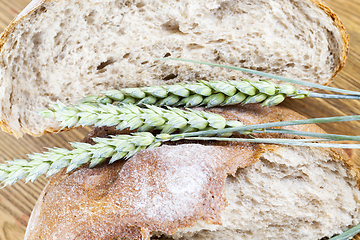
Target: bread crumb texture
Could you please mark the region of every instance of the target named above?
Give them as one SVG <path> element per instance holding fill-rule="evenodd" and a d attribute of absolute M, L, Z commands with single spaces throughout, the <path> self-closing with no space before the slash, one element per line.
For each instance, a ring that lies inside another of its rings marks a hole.
<path fill-rule="evenodd" d="M 59 128 L 58 124 L 52 120 L 40 118 L 36 112 L 49 106 L 51 102 L 58 100 L 69 103 L 90 94 L 96 94 L 104 90 L 115 88 L 167 84 L 200 79 L 209 80 L 224 80 L 256 77 L 230 70 L 194 64 L 189 64 L 172 61 L 160 61 L 154 59 L 166 57 L 182 58 L 249 68 L 298 79 L 324 84 L 328 83 L 342 65 L 344 43 L 338 23 L 330 10 L 326 10 L 311 1 L 299 0 L 245 0 L 241 1 L 217 0 L 180 1 L 172 0 L 112 0 L 62 1 L 46 1 L 28 15 L 16 22 L 3 33 L 0 54 L 0 89 L 1 123 L 3 129 L 19 137 L 24 133 L 40 135 L 47 131 L 53 131 Z"/>
<path fill-rule="evenodd" d="M 37 204 L 27 230 L 26 239 L 164 239 L 198 239 L 318 239 L 338 233 L 359 222 L 359 199 L 360 195 L 356 174 L 342 161 L 334 159 L 331 152 L 305 148 L 281 147 L 262 149 L 257 149 L 253 146 L 239 144 L 228 147 L 205 146 L 198 144 L 184 144 L 175 146 L 167 146 L 140 152 L 128 161 L 93 169 L 84 168 L 69 175 L 62 173 L 51 180 Z M 234 171 L 233 167 L 243 165 Z M 254 152 L 264 153 L 254 156 Z"/>
<path fill-rule="evenodd" d="M 282 239 L 306 240 L 329 237 L 359 223 L 360 219 L 360 209 L 359 172 L 351 163 L 344 152 L 325 148 L 290 147 L 273 145 L 214 142 L 190 143 L 186 142 L 175 145 L 164 145 L 154 149 L 141 151 L 127 161 L 122 161 L 92 169 L 83 168 L 68 174 L 60 173 L 51 178 L 36 204 L 28 225 L 25 240 L 50 239 L 90 239 L 103 240 L 107 239 L 176 240 Z M 228 119 L 247 121 L 257 123 L 301 118 L 301 116 L 286 108 L 278 107 L 264 109 L 255 104 L 244 107 L 230 107 L 211 110 L 221 114 Z M 321 132 L 320 128 L 314 125 L 292 127 L 292 129 Z M 112 135 L 111 130 L 94 130 L 95 136 Z M 282 135 L 273 135 L 273 137 L 285 137 Z"/>

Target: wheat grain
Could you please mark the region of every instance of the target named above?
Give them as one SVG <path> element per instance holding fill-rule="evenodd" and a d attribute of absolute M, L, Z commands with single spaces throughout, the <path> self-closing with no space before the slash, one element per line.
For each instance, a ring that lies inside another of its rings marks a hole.
<path fill-rule="evenodd" d="M 189 132 L 210 129 L 222 129 L 235 123 L 226 121 L 222 116 L 210 112 L 198 111 L 192 109 L 187 111 L 175 108 L 170 108 L 166 109 L 154 106 L 147 105 L 143 108 L 135 105 L 127 104 L 116 105 L 108 104 L 101 104 L 81 103 L 77 105 L 67 106 L 59 102 L 53 105 L 53 108 L 41 111 L 40 114 L 45 117 L 55 117 L 60 123 L 61 127 L 88 126 L 93 125 L 97 127 L 106 126 L 115 126 L 119 130 L 128 129 L 132 130 L 137 129 L 141 132 L 153 130 L 161 130 L 162 133 L 172 133 L 176 131 L 183 132 Z M 237 125 L 242 125 L 239 121 Z"/>
<path fill-rule="evenodd" d="M 21 159 L 10 161 L 6 164 L 0 164 L 0 182 L 2 182 L 4 186 L 11 185 L 21 179 L 26 178 L 26 181 L 34 181 L 43 174 L 47 173 L 48 177 L 60 171 L 64 168 L 67 168 L 67 173 L 85 164 L 90 163 L 90 168 L 94 167 L 110 158 L 109 163 L 112 163 L 123 158 L 128 159 L 136 153 L 144 149 L 148 149 L 159 146 L 165 137 L 164 135 L 159 138 L 154 137 L 151 133 L 145 132 L 141 133 L 135 133 L 132 135 L 119 135 L 108 138 L 94 138 L 95 145 L 77 142 L 70 145 L 75 149 L 71 150 L 60 148 L 54 148 L 44 153 L 36 153 L 29 156 L 29 160 Z"/>
<path fill-rule="evenodd" d="M 128 88 L 117 90 L 104 91 L 100 96 L 89 96 L 79 101 L 86 103 L 100 103 L 104 104 L 117 102 L 128 103 L 143 106 L 147 104 L 159 106 L 183 106 L 187 107 L 204 106 L 209 107 L 229 105 L 253 103 L 262 103 L 263 106 L 272 106 L 281 103 L 287 97 L 302 98 L 306 96 L 306 93 L 298 94 L 296 89 L 291 85 L 287 84 L 275 85 L 274 83 L 263 80 L 255 81 L 251 81 L 243 79 L 238 81 L 199 81 L 195 83 L 155 86 L 139 88 Z M 266 101 L 269 97 L 272 100 Z"/>

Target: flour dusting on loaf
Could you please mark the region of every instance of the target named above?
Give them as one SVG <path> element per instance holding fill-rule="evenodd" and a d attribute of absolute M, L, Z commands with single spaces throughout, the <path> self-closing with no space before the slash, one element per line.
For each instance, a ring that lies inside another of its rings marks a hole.
<path fill-rule="evenodd" d="M 127 161 L 121 161 L 91 169 L 85 167 L 68 174 L 62 172 L 51 178 L 38 201 L 30 220 L 25 239 L 57 239 L 53 236 L 61 236 L 65 239 L 115 239 L 120 238 L 152 240 L 199 240 L 262 239 L 307 240 L 333 236 L 359 223 L 360 219 L 360 209 L 359 172 L 343 151 L 325 148 L 316 148 L 221 142 L 178 142 L 148 150 L 141 151 Z M 220 113 L 227 119 L 239 120 L 246 123 L 255 119 L 259 123 L 304 118 L 290 110 L 282 107 L 264 108 L 254 105 L 243 107 L 214 108 L 210 111 Z M 324 132 L 315 125 L 307 125 L 300 128 L 305 131 Z M 103 136 L 103 132 L 112 135 L 111 131 L 94 130 L 92 137 Z M 271 135 L 276 139 L 284 135 Z M 293 125 L 290 129 L 300 129 Z"/>
<path fill-rule="evenodd" d="M 148 154 L 149 158 L 141 158 L 137 157 L 133 159 L 132 166 L 142 165 L 143 160 L 151 162 L 135 171 L 131 169 L 124 169 L 125 172 L 124 177 L 126 180 L 133 179 L 132 186 L 136 192 L 133 197 L 127 195 L 119 198 L 115 193 L 110 196 L 116 200 L 115 204 L 121 206 L 124 201 L 131 201 L 126 204 L 131 205 L 132 213 L 137 218 L 143 218 L 150 222 L 167 222 L 176 221 L 184 216 L 190 216 L 197 212 L 198 204 L 203 197 L 204 191 L 204 186 L 209 186 L 209 177 L 220 168 L 220 158 L 227 156 L 222 156 L 220 150 L 210 146 L 192 145 L 184 145 L 180 148 L 166 146 L 161 149 Z M 150 176 L 152 171 L 156 171 L 154 178 L 156 182 L 150 178 L 143 178 L 144 174 Z M 207 162 L 206 156 L 202 154 L 204 151 L 214 156 Z"/>

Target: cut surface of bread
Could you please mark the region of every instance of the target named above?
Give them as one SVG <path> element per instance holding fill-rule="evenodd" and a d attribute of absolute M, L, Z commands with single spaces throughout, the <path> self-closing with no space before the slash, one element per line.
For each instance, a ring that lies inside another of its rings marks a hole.
<path fill-rule="evenodd" d="M 256 239 L 319 239 L 342 232 L 360 222 L 360 209 L 359 172 L 349 161 L 348 157 L 344 152 L 334 149 L 217 142 L 185 142 L 177 144 L 165 145 L 154 149 L 142 151 L 127 161 L 123 161 L 91 169 L 85 167 L 67 174 L 63 172 L 52 177 L 37 202 L 29 222 L 25 240 L 40 239 L 85 239 L 110 240 L 121 239 L 201 240 Z M 266 109 L 255 106 L 246 107 L 228 107 L 224 109 L 211 109 L 229 119 L 239 120 L 247 124 L 303 118 L 289 109 L 278 107 Z M 293 129 L 323 132 L 315 125 L 292 127 Z M 96 130 L 92 137 L 114 134 L 103 130 Z M 272 137 L 283 137 L 281 134 Z"/>
<path fill-rule="evenodd" d="M 327 84 L 343 66 L 348 51 L 348 37 L 338 17 L 320 1 L 310 0 L 201 0 L 194 1 L 158 0 L 69 0 L 33 1 L 6 30 L 1 37 L 0 62 L 0 121 L 2 129 L 19 137 L 24 133 L 36 135 L 59 130 L 57 122 L 39 117 L 36 112 L 45 108 L 52 102 L 59 100 L 65 103 L 72 102 L 90 94 L 96 94 L 101 91 L 115 88 L 167 84 L 186 81 L 207 80 L 227 80 L 245 78 L 258 78 L 239 72 L 206 66 L 172 61 L 154 60 L 158 58 L 170 57 L 196 60 L 259 70 L 287 77 L 323 84 Z"/>

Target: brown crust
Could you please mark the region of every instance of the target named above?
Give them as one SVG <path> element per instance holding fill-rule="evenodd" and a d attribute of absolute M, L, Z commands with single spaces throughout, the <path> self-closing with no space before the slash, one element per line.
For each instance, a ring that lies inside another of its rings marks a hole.
<path fill-rule="evenodd" d="M 220 212 L 228 205 L 223 189 L 227 176 L 236 172 L 238 168 L 243 168 L 257 162 L 264 151 L 276 151 L 281 147 L 273 145 L 230 143 L 216 143 L 194 144 L 182 143 L 178 145 L 166 145 L 155 149 L 142 151 L 127 161 L 120 161 L 111 165 L 106 165 L 93 169 L 83 168 L 68 174 L 63 172 L 51 178 L 36 205 L 29 223 L 25 239 L 52 239 L 56 236 L 63 236 L 63 239 L 113 239 L 117 237 L 149 240 L 152 233 L 158 231 L 171 234 L 182 228 L 194 226 L 200 220 L 214 224 L 221 224 Z M 230 119 L 239 120 L 245 123 L 259 123 L 273 121 L 283 121 L 304 118 L 298 114 L 288 109 L 282 107 L 262 108 L 257 105 L 242 107 L 231 107 L 210 110 Z M 349 167 L 349 172 L 359 178 L 358 170 L 353 166 L 345 153 L 341 150 L 323 149 L 320 151 L 335 160 L 342 161 Z M 117 133 L 108 128 L 95 130 L 91 136 L 104 136 Z M 317 125 L 296 126 L 295 129 L 317 132 L 323 132 Z M 279 134 L 272 137 L 284 137 Z"/>
<path fill-rule="evenodd" d="M 14 29 L 17 24 L 24 18 L 30 14 L 38 8 L 45 2 L 48 1 L 52 1 L 50 0 L 32 0 L 22 12 L 9 24 L 3 32 L 0 37 L 0 50 L 6 41 L 8 36 Z"/>
<path fill-rule="evenodd" d="M 314 4 L 330 17 L 341 33 L 343 46 L 342 49 L 340 63 L 333 75 L 326 84 L 328 84 L 334 79 L 337 74 L 344 66 L 348 55 L 349 47 L 349 37 L 347 33 L 343 24 L 335 13 L 320 0 L 308 0 Z M 32 7 L 22 12 L 20 16 L 13 20 L 9 25 L 3 32 L 0 37 L 0 51 L 10 33 L 14 31 L 14 29 L 18 23 L 44 4 L 46 2 L 56 1 L 54 0 L 34 0 L 29 4 L 34 4 L 35 7 Z M 16 132 L 13 132 L 7 123 L 5 119 L 1 119 L 0 126 L 2 129 L 4 131 L 14 135 L 19 138 L 23 135 Z M 55 129 L 51 128 L 45 129 L 43 133 L 32 133 L 29 129 L 21 128 L 21 131 L 26 134 L 29 134 L 35 136 L 40 136 L 45 133 L 59 132 L 59 129 Z"/>
<path fill-rule="evenodd" d="M 326 6 L 324 2 L 320 0 L 309 0 L 312 2 L 331 18 L 341 33 L 342 41 L 343 45 L 342 50 L 340 62 L 340 64 L 336 70 L 332 77 L 327 84 L 328 84 L 334 79 L 338 72 L 340 72 L 345 65 L 345 63 L 347 59 L 349 51 L 349 36 L 342 22 L 336 13 L 331 9 L 327 6 Z"/>

